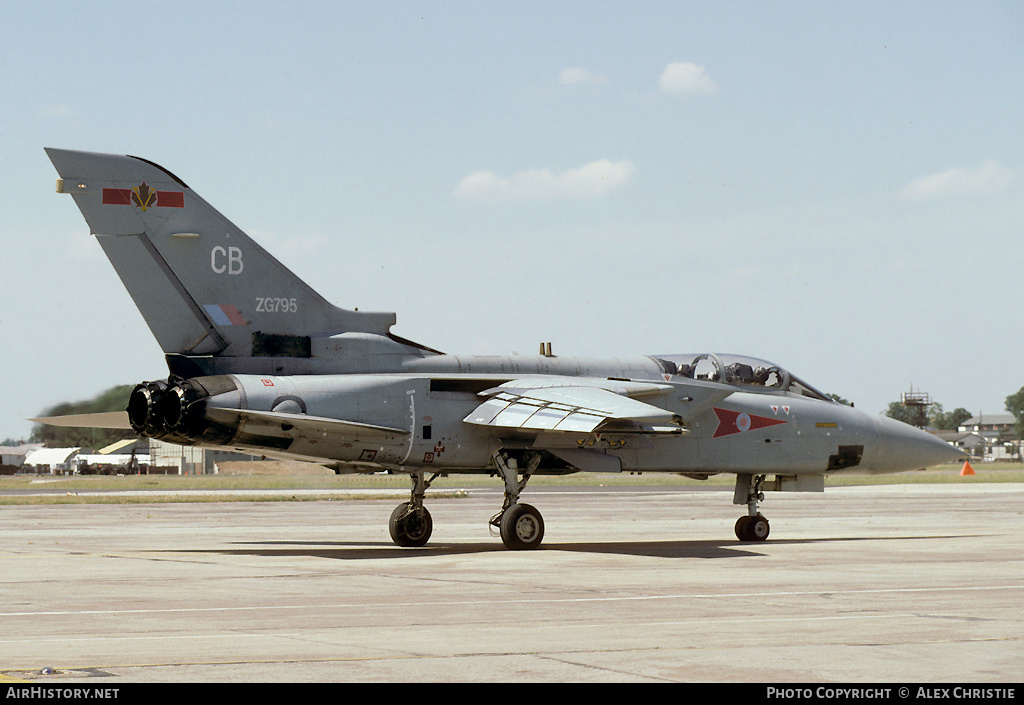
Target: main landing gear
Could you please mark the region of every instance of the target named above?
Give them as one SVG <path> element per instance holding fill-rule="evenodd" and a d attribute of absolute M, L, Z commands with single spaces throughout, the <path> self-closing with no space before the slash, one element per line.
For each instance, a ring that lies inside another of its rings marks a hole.
<path fill-rule="evenodd" d="M 747 504 L 748 514 L 739 518 L 735 526 L 735 532 L 739 540 L 744 542 L 763 541 L 768 538 L 770 528 L 768 520 L 758 512 L 758 502 L 764 501 L 764 495 L 760 490 L 761 486 L 765 479 L 766 475 L 738 474 L 734 496 L 734 504 Z"/>
<path fill-rule="evenodd" d="M 490 525 L 498 528 L 501 539 L 507 548 L 515 550 L 534 549 L 540 545 L 544 534 L 544 523 L 539 511 L 531 505 L 519 503 L 519 495 L 540 463 L 540 454 L 531 454 L 527 462 L 527 467 L 522 470 L 522 480 L 519 479 L 520 470 L 516 458 L 510 457 L 501 451 L 496 451 L 492 456 L 492 460 L 500 472 L 505 484 L 505 494 L 502 510 L 489 520 Z"/>
<path fill-rule="evenodd" d="M 529 504 L 519 503 L 519 495 L 540 463 L 540 454 L 527 455 L 525 468 L 520 468 L 517 459 L 497 450 L 491 457 L 503 479 L 505 486 L 503 509 L 490 520 L 490 525 L 496 528 L 505 546 L 514 550 L 534 549 L 540 545 L 544 534 L 544 521 L 539 511 Z M 392 513 L 389 523 L 389 532 L 394 543 L 403 547 L 422 547 L 429 541 L 432 531 L 432 517 L 423 504 L 426 490 L 441 473 L 436 473 L 426 480 L 422 469 L 415 469 L 410 474 L 413 484 L 410 500 L 397 506 Z"/>
<path fill-rule="evenodd" d="M 436 473 L 428 480 L 424 480 L 424 471 L 417 469 L 411 475 L 413 484 L 410 501 L 397 506 L 390 517 L 389 530 L 392 539 L 397 546 L 408 547 L 422 547 L 428 542 L 432 532 L 432 518 L 428 511 L 423 504 L 426 489 L 441 473 Z"/>

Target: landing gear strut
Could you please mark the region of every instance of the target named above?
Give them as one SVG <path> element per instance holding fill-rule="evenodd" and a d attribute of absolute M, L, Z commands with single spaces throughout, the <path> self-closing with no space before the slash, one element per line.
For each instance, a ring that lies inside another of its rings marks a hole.
<path fill-rule="evenodd" d="M 428 542 L 432 532 L 432 518 L 423 503 L 426 490 L 430 485 L 441 473 L 436 473 L 428 480 L 424 480 L 424 473 L 420 468 L 410 473 L 413 484 L 410 501 L 397 506 L 390 517 L 389 530 L 392 540 L 398 545 L 404 547 L 421 547 Z"/>
<path fill-rule="evenodd" d="M 501 539 L 507 548 L 515 550 L 534 549 L 540 545 L 544 534 L 544 523 L 539 511 L 531 505 L 519 503 L 519 495 L 540 463 L 540 454 L 530 454 L 526 469 L 522 469 L 522 480 L 518 479 L 520 472 L 517 459 L 497 450 L 491 457 L 505 482 L 505 495 L 502 510 L 489 520 L 490 525 L 498 528 Z"/>
<path fill-rule="evenodd" d="M 735 525 L 735 533 L 739 540 L 744 542 L 763 541 L 768 538 L 770 528 L 768 520 L 758 512 L 758 502 L 764 501 L 764 495 L 760 490 L 761 486 L 765 479 L 766 475 L 739 474 L 737 477 L 734 498 L 734 504 L 747 504 L 748 514 L 739 518 Z"/>

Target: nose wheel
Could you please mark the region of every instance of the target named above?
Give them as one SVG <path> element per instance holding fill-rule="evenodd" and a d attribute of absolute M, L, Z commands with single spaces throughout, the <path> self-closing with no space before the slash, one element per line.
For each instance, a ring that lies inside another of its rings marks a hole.
<path fill-rule="evenodd" d="M 743 516 L 738 519 L 735 526 L 735 532 L 738 539 L 745 542 L 760 541 L 766 540 L 769 534 L 770 528 L 768 520 L 759 514 L 755 516 Z"/>
<path fill-rule="evenodd" d="M 735 525 L 735 532 L 738 539 L 744 542 L 757 542 L 767 540 L 770 530 L 769 521 L 758 512 L 758 503 L 764 499 L 764 495 L 760 490 L 761 486 L 765 479 L 766 475 L 739 474 L 737 477 L 734 498 L 734 504 L 747 504 L 748 514 L 739 518 Z"/>

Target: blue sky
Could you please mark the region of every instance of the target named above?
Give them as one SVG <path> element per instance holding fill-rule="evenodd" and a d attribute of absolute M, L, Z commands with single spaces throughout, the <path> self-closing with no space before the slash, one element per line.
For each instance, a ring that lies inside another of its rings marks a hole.
<path fill-rule="evenodd" d="M 0 35 L 0 229 L 4 278 L 0 328 L 0 438 L 28 436 L 31 418 L 56 402 L 87 398 L 108 387 L 166 376 L 162 354 L 69 197 L 58 195 L 44 146 L 139 155 L 168 168 L 337 305 L 398 312 L 395 333 L 449 353 L 535 353 L 539 341 L 552 341 L 555 354 L 602 355 L 719 351 L 770 358 L 814 385 L 876 414 L 913 385 L 950 409 L 1002 414 L 1005 397 L 1024 386 L 1024 245 L 1024 4 L 1013 2 L 382 2 L 27 3 L 6 5 Z"/>

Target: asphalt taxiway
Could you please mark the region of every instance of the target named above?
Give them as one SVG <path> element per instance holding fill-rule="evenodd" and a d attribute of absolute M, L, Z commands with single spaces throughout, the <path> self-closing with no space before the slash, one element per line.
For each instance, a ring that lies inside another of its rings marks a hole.
<path fill-rule="evenodd" d="M 742 508 L 731 505 L 732 489 L 654 488 L 530 488 L 522 498 L 542 511 L 547 531 L 541 550 L 513 553 L 488 533 L 487 520 L 500 507 L 501 490 L 470 490 L 466 498 L 426 499 L 434 520 L 434 538 L 422 549 L 400 549 L 391 543 L 386 525 L 395 500 L 0 506 L 0 684 L 23 680 L 35 683 L 326 681 L 478 681 L 1019 682 L 1024 649 L 1024 484 L 952 484 L 830 488 L 823 494 L 769 494 L 762 507 L 772 526 L 767 543 L 740 544 L 732 527 Z"/>

